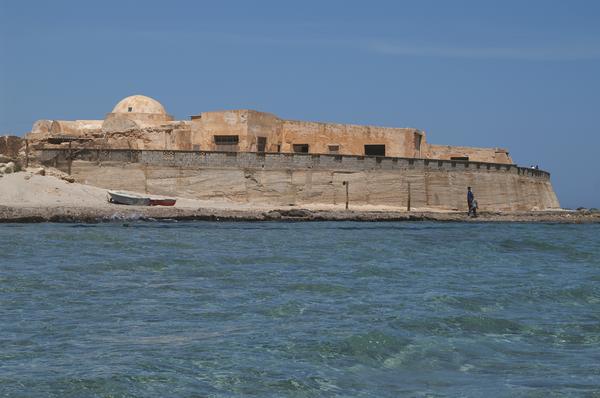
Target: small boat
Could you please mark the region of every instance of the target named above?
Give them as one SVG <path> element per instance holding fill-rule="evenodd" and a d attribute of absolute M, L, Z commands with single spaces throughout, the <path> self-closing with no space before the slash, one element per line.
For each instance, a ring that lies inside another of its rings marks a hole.
<path fill-rule="evenodd" d="M 176 202 L 176 199 L 164 198 L 160 199 L 154 198 L 150 198 L 150 202 L 149 205 L 152 206 L 174 206 Z"/>
<path fill-rule="evenodd" d="M 112 191 L 108 191 L 109 197 L 109 202 L 111 203 L 127 205 L 142 206 L 149 206 L 151 201 L 150 197 L 146 197 L 130 193 Z"/>

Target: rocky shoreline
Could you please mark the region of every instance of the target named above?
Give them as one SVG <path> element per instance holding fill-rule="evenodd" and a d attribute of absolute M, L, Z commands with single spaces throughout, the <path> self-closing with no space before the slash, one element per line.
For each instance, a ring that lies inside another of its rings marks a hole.
<path fill-rule="evenodd" d="M 477 218 L 469 217 L 463 212 L 422 212 L 318 210 L 301 209 L 243 210 L 198 208 L 199 209 L 186 209 L 171 207 L 144 207 L 115 205 L 114 208 L 74 207 L 59 206 L 45 207 L 30 207 L 0 206 L 0 223 L 38 223 L 43 222 L 88 223 L 133 221 L 137 220 L 158 221 L 172 220 L 183 221 L 199 220 L 212 221 L 360 221 L 366 222 L 383 221 L 425 221 L 448 222 L 473 222 L 568 223 L 578 224 L 585 223 L 600 223 L 600 212 L 585 211 L 550 211 L 528 212 L 481 212 Z"/>

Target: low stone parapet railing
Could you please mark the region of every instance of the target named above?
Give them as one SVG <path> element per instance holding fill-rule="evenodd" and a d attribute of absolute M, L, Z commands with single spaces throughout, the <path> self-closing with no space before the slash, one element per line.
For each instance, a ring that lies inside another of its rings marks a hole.
<path fill-rule="evenodd" d="M 380 169 L 385 170 L 418 168 L 429 169 L 439 169 L 451 171 L 471 171 L 511 173 L 526 176 L 549 179 L 551 174 L 547 171 L 518 166 L 514 164 L 506 164 L 459 160 L 431 159 L 330 154 L 235 152 L 205 151 L 159 150 L 105 149 L 78 148 L 54 148 L 40 150 L 40 160 L 45 164 L 65 169 L 66 164 L 78 160 L 101 163 L 108 162 L 140 163 L 150 165 L 192 168 L 240 168 L 263 169 L 317 169 L 357 171 Z"/>

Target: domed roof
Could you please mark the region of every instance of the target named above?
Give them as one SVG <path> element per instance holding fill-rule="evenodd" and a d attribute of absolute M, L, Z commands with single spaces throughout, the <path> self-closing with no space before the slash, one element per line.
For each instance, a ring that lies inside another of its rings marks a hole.
<path fill-rule="evenodd" d="M 164 108 L 159 102 L 152 98 L 146 96 L 140 95 L 135 95 L 124 98 L 113 109 L 112 113 L 138 113 L 157 114 L 161 114 L 166 115 L 166 112 Z"/>

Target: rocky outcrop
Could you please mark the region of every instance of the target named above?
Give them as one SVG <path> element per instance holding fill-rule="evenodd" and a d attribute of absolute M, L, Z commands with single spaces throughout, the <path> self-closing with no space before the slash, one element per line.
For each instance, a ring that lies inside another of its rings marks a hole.
<path fill-rule="evenodd" d="M 86 222 L 90 223 L 103 222 L 124 222 L 145 220 L 153 222 L 163 220 L 169 222 L 180 220 L 234 221 L 358 221 L 368 222 L 377 221 L 426 221 L 451 222 L 532 222 L 582 224 L 583 223 L 600 223 L 600 213 L 591 213 L 567 211 L 543 212 L 515 212 L 503 213 L 483 212 L 476 218 L 467 217 L 464 213 L 370 211 L 332 211 L 297 209 L 301 212 L 290 213 L 283 210 L 262 211 L 254 210 L 208 209 L 188 209 L 128 206 L 115 205 L 111 208 L 61 206 L 43 207 L 16 207 L 0 205 L 0 223 L 7 222 Z"/>
<path fill-rule="evenodd" d="M 8 174 L 13 173 L 16 171 L 17 167 L 14 162 L 11 161 L 7 163 L 0 163 L 0 175 L 4 174 Z"/>
<path fill-rule="evenodd" d="M 0 136 L 0 155 L 7 157 L 14 160 L 18 157 L 20 152 L 25 146 L 25 142 L 23 138 L 16 136 Z"/>

